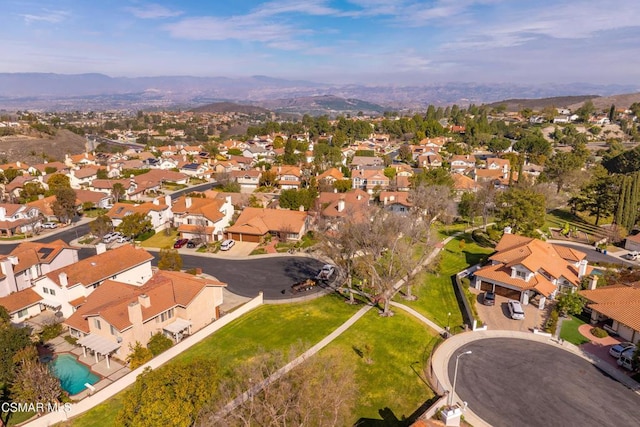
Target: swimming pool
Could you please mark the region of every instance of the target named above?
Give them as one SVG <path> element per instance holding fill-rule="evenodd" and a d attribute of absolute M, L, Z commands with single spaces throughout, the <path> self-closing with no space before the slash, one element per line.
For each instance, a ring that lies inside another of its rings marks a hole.
<path fill-rule="evenodd" d="M 86 389 L 84 383 L 95 384 L 100 378 L 91 372 L 88 367 L 82 364 L 72 354 L 59 354 L 51 363 L 53 374 L 60 379 L 62 389 L 66 391 L 71 395 L 77 394 Z"/>

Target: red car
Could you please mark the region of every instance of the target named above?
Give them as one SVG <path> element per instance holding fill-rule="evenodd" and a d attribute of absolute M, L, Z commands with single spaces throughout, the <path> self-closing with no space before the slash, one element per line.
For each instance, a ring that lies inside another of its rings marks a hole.
<path fill-rule="evenodd" d="M 176 249 L 182 248 L 184 246 L 188 243 L 189 239 L 180 239 L 176 241 L 173 247 Z"/>

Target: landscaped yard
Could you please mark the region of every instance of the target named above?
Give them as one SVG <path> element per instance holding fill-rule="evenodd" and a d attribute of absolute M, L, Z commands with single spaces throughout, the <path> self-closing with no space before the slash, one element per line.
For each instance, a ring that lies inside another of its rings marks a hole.
<path fill-rule="evenodd" d="M 145 240 L 140 243 L 141 247 L 158 248 L 163 248 L 167 247 L 172 248 L 178 236 L 177 230 L 171 230 L 171 234 L 167 235 L 164 230 L 157 233 Z"/>
<path fill-rule="evenodd" d="M 264 305 L 256 309 L 222 329 L 178 356 L 169 363 L 185 362 L 197 357 L 220 360 L 220 366 L 233 366 L 261 352 L 280 349 L 285 350 L 295 343 L 302 343 L 305 349 L 315 344 L 354 314 L 361 307 L 345 304 L 342 298 L 335 295 L 330 295 L 307 302 L 282 305 Z M 67 425 L 80 426 L 111 426 L 121 406 L 122 392 L 113 398 L 73 420 Z"/>
<path fill-rule="evenodd" d="M 355 376 L 358 387 L 358 396 L 352 419 L 348 420 L 350 426 L 360 419 L 382 420 L 381 410 L 392 413 L 399 420 L 407 418 L 426 401 L 435 396 L 424 380 L 423 369 L 434 345 L 440 339 L 435 333 L 411 316 L 397 309 L 393 317 L 380 317 L 376 310 L 371 310 L 366 315 L 322 351 L 339 351 L 345 361 L 355 369 Z M 370 354 L 366 352 L 366 344 L 370 345 Z M 372 363 L 367 363 L 366 358 L 370 358 Z"/>
<path fill-rule="evenodd" d="M 484 257 L 493 252 L 493 249 L 480 247 L 474 242 L 469 234 L 464 234 L 454 239 L 447 244 L 440 254 L 440 263 L 435 272 L 423 272 L 417 279 L 418 286 L 414 286 L 413 293 L 419 298 L 415 301 L 405 301 L 399 296 L 395 299 L 417 310 L 443 327 L 450 326 L 453 332 L 462 327 L 462 316 L 455 295 L 451 276 L 468 267 L 477 263 Z M 465 244 L 459 243 L 464 239 Z"/>
<path fill-rule="evenodd" d="M 586 323 L 586 322 L 574 316 L 570 319 L 565 319 L 562 323 L 560 335 L 560 338 L 572 343 L 576 345 L 581 345 L 590 341 L 577 330 L 580 326 Z"/>

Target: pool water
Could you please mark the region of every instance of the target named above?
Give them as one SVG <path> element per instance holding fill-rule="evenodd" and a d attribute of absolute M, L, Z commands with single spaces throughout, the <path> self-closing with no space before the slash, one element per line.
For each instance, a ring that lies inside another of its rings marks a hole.
<path fill-rule="evenodd" d="M 85 383 L 93 385 L 99 380 L 99 377 L 92 373 L 87 366 L 81 364 L 72 354 L 59 354 L 51 363 L 52 371 L 54 375 L 60 379 L 62 389 L 66 391 L 71 395 L 77 394 L 86 389 Z"/>

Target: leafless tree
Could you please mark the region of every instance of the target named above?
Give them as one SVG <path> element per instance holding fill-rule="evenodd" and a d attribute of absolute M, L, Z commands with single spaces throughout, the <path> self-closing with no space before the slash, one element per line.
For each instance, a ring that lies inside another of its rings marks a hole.
<path fill-rule="evenodd" d="M 422 184 L 411 190 L 409 196 L 409 200 L 413 206 L 413 210 L 417 212 L 429 224 L 439 218 L 440 220 L 447 221 L 455 215 L 455 206 L 450 187 L 443 185 L 428 185 Z"/>
<path fill-rule="evenodd" d="M 205 426 L 212 425 L 245 426 L 261 425 L 266 426 L 308 426 L 312 425 L 333 426 L 348 424 L 357 392 L 354 371 L 337 352 L 317 354 L 276 381 L 269 380 L 283 366 L 298 354 L 293 346 L 288 355 L 276 352 L 262 354 L 249 363 L 240 366 L 220 385 L 221 397 L 203 410 L 196 425 Z M 224 409 L 236 396 L 243 396 L 239 405 L 230 411 Z"/>
<path fill-rule="evenodd" d="M 201 242 L 205 244 L 209 243 L 209 236 L 207 230 L 207 220 L 204 218 L 199 218 L 196 222 L 194 229 L 194 233 Z"/>
<path fill-rule="evenodd" d="M 482 217 L 483 221 L 483 229 L 486 231 L 487 226 L 489 217 L 494 213 L 496 205 L 497 190 L 492 182 L 487 181 L 482 184 L 478 191 L 476 195 L 476 202 L 478 206 L 477 212 L 478 211 Z"/>
<path fill-rule="evenodd" d="M 38 403 L 56 403 L 61 394 L 60 381 L 54 376 L 46 365 L 34 360 L 25 360 L 20 365 L 17 371 L 16 376 L 11 389 L 14 401 Z"/>

